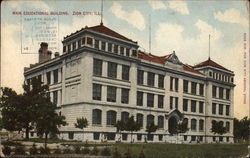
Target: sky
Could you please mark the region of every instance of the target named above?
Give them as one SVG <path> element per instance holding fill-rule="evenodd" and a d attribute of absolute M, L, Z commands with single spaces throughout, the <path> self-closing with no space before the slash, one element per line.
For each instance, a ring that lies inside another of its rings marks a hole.
<path fill-rule="evenodd" d="M 235 72 L 234 109 L 234 114 L 238 119 L 249 115 L 249 19 L 249 3 L 246 1 L 191 1 L 171 0 L 167 1 L 149 0 L 133 0 L 129 1 L 113 0 L 103 0 L 103 21 L 104 25 L 117 32 L 137 42 L 141 50 L 149 52 L 149 36 L 151 35 L 151 54 L 162 56 L 174 52 L 183 63 L 194 65 L 208 59 L 209 53 L 209 34 L 211 35 L 210 42 L 210 55 L 211 59 L 223 66 Z M 101 0 L 77 1 L 49 1 L 37 0 L 30 1 L 26 0 L 20 1 L 11 0 L 1 2 L 1 87 L 8 86 L 20 93 L 22 92 L 22 84 L 24 80 L 23 73 L 25 67 L 38 62 L 38 57 L 39 41 L 44 40 L 37 36 L 47 33 L 41 32 L 43 27 L 50 27 L 49 32 L 54 34 L 51 46 L 53 52 L 58 51 L 61 55 L 62 49 L 62 41 L 64 37 L 86 26 L 90 26 L 99 25 L 101 20 Z M 26 15 L 32 12 L 41 12 L 49 15 Z M 51 15 L 51 12 L 61 12 L 61 15 Z M 246 85 L 244 88 L 244 78 L 246 78 Z M 244 103 L 244 93 L 247 97 Z M 46 40 L 51 40 L 52 38 L 46 37 Z M 243 61 L 247 61 L 245 67 Z M 244 75 L 244 68 L 247 73 Z M 244 59 L 244 53 L 246 53 L 246 57 Z"/>

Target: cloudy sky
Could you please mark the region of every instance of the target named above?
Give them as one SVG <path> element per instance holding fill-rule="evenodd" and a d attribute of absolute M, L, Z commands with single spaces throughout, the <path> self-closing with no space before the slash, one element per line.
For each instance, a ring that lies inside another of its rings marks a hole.
<path fill-rule="evenodd" d="M 247 104 L 243 103 L 243 90 L 244 68 L 243 64 L 244 58 L 244 43 L 246 43 L 249 51 L 249 25 L 248 14 L 249 10 L 247 1 L 183 1 L 177 1 L 135 0 L 127 2 L 118 0 L 114 1 L 108 0 L 104 0 L 103 11 L 103 17 L 104 25 L 138 42 L 142 50 L 149 51 L 149 21 L 151 21 L 151 53 L 157 55 L 165 55 L 171 53 L 174 49 L 181 62 L 193 65 L 208 59 L 208 36 L 211 35 L 211 58 L 225 67 L 235 72 L 235 110 L 235 116 L 239 118 L 249 115 L 249 100 L 247 97 Z M 12 88 L 19 92 L 22 92 L 23 74 L 23 68 L 38 61 L 38 56 L 35 51 L 31 54 L 22 54 L 24 45 L 30 44 L 28 39 L 23 38 L 33 33 L 33 23 L 25 22 L 24 18 L 28 17 L 33 18 L 55 17 L 57 21 L 50 24 L 58 27 L 59 32 L 57 32 L 56 36 L 58 44 L 57 50 L 61 53 L 62 47 L 61 40 L 67 35 L 86 26 L 94 26 L 100 23 L 101 16 L 94 14 L 101 11 L 101 0 L 89 1 L 11 1 L 3 1 L 1 4 L 1 86 L 7 86 Z M 68 14 L 55 16 L 47 15 L 16 15 L 12 12 L 63 12 Z M 38 50 L 39 45 L 33 41 L 32 46 L 33 50 Z M 249 80 L 247 75 L 247 96 L 249 96 Z M 85 13 L 85 15 L 73 15 L 74 12 L 78 12 Z M 244 42 L 244 32 L 246 35 L 248 41 Z M 248 61 L 246 67 L 250 68 Z M 248 53 L 247 60 L 249 61 L 249 55 Z"/>

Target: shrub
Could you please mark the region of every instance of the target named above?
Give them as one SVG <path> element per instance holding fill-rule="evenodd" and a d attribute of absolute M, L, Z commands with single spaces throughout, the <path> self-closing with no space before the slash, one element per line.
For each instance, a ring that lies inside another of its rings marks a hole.
<path fill-rule="evenodd" d="M 118 151 L 116 146 L 114 153 L 113 151 L 113 158 L 121 158 L 122 157 L 120 153 Z"/>
<path fill-rule="evenodd" d="M 49 155 L 50 153 L 50 148 L 46 147 L 47 148 L 40 147 L 40 154 L 45 155 Z"/>
<path fill-rule="evenodd" d="M 63 154 L 68 154 L 72 153 L 72 150 L 68 147 L 67 147 L 63 150 Z"/>
<path fill-rule="evenodd" d="M 129 149 L 128 148 L 127 152 L 124 153 L 124 157 L 127 158 L 132 158 L 132 157 L 130 153 Z"/>
<path fill-rule="evenodd" d="M 90 154 L 93 155 L 98 155 L 99 151 L 97 147 L 95 146 L 97 145 L 95 145 L 92 150 Z"/>
<path fill-rule="evenodd" d="M 30 148 L 30 155 L 37 155 L 38 153 L 38 149 L 36 147 L 35 142 L 32 146 L 32 148 Z"/>
<path fill-rule="evenodd" d="M 4 148 L 2 150 L 3 154 L 7 156 L 9 156 L 11 153 L 11 148 L 8 146 L 4 146 Z"/>
<path fill-rule="evenodd" d="M 82 151 L 80 152 L 85 155 L 85 154 L 89 154 L 90 153 L 90 149 L 88 147 L 84 147 Z"/>
<path fill-rule="evenodd" d="M 9 146 L 18 146 L 23 145 L 19 142 L 16 142 L 7 140 L 8 141 L 4 141 L 3 140 L 2 145 Z"/>
<path fill-rule="evenodd" d="M 139 155 L 139 158 L 146 158 L 145 154 L 144 154 L 143 150 L 142 150 Z"/>
<path fill-rule="evenodd" d="M 20 145 L 22 146 L 16 146 L 14 150 L 14 154 L 17 155 L 25 155 L 26 153 L 25 154 L 25 150 L 24 146 Z"/>
<path fill-rule="evenodd" d="M 58 145 L 56 149 L 54 152 L 54 154 L 61 154 L 62 153 L 60 148 L 59 147 Z"/>
<path fill-rule="evenodd" d="M 76 154 L 80 154 L 81 153 L 81 149 L 79 145 L 75 145 L 74 148 L 74 153 Z"/>
<path fill-rule="evenodd" d="M 109 148 L 107 148 L 107 146 L 101 151 L 101 155 L 104 156 L 111 156 L 111 153 Z"/>

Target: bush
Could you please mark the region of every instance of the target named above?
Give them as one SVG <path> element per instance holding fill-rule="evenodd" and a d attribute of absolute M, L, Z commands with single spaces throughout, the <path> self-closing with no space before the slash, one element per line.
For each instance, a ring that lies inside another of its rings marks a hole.
<path fill-rule="evenodd" d="M 97 147 L 95 146 L 97 145 L 95 145 L 92 150 L 90 154 L 93 155 L 98 155 L 99 151 Z"/>
<path fill-rule="evenodd" d="M 72 153 L 72 150 L 68 147 L 67 147 L 63 150 L 63 154 L 68 154 Z"/>
<path fill-rule="evenodd" d="M 4 141 L 3 140 L 2 145 L 7 146 L 18 146 L 23 145 L 21 143 L 7 140 L 8 141 Z"/>
<path fill-rule="evenodd" d="M 88 147 L 84 147 L 82 151 L 80 152 L 85 155 L 85 154 L 89 154 L 90 153 L 90 149 Z"/>
<path fill-rule="evenodd" d="M 9 156 L 11 153 L 11 148 L 8 146 L 4 146 L 4 148 L 2 150 L 3 154 L 7 156 Z"/>
<path fill-rule="evenodd" d="M 49 155 L 50 153 L 50 148 L 46 147 L 47 148 L 40 147 L 40 154 L 45 155 Z"/>
<path fill-rule="evenodd" d="M 22 146 L 16 146 L 14 150 L 14 154 L 17 155 L 25 155 L 26 153 L 25 154 L 25 150 L 24 146 L 20 145 Z"/>
<path fill-rule="evenodd" d="M 80 154 L 81 153 L 81 149 L 79 145 L 75 145 L 74 148 L 74 153 L 76 154 Z"/>
<path fill-rule="evenodd" d="M 130 153 L 129 149 L 128 148 L 127 152 L 124 153 L 124 157 L 127 158 L 132 158 L 132 157 Z"/>
<path fill-rule="evenodd" d="M 121 158 L 122 157 L 120 153 L 118 151 L 116 146 L 114 153 L 113 151 L 113 158 Z"/>
<path fill-rule="evenodd" d="M 54 154 L 61 154 L 62 153 L 60 148 L 59 147 L 58 145 L 56 149 L 54 152 Z"/>
<path fill-rule="evenodd" d="M 101 151 L 101 155 L 104 156 L 111 156 L 111 153 L 109 148 L 107 148 L 107 146 Z"/>
<path fill-rule="evenodd" d="M 144 154 L 143 150 L 142 150 L 139 155 L 139 158 L 146 158 L 145 154 Z"/>
<path fill-rule="evenodd" d="M 37 155 L 38 153 L 38 149 L 36 147 L 35 142 L 32 146 L 32 148 L 30 148 L 30 155 Z"/>

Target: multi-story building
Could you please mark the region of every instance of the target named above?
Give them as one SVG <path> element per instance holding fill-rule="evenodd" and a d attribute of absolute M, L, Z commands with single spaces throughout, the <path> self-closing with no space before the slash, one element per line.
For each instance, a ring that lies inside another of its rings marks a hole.
<path fill-rule="evenodd" d="M 133 115 L 137 121 L 141 124 L 141 130 L 133 133 L 133 140 L 137 142 L 143 142 L 146 140 L 156 142 L 170 142 L 175 141 L 178 137 L 172 135 L 173 128 L 180 121 L 187 121 L 189 130 L 179 136 L 178 140 L 186 143 L 193 142 L 214 142 L 218 141 L 229 142 L 233 142 L 233 90 L 235 85 L 233 84 L 234 73 L 218 64 L 209 58 L 208 60 L 194 66 L 184 64 L 180 61 L 174 52 L 164 56 L 157 56 L 140 51 L 137 42 L 127 38 L 106 27 L 102 24 L 91 27 L 86 27 L 64 38 L 63 42 L 63 51 L 61 55 L 55 52 L 55 57 L 51 59 L 51 54 L 46 43 L 42 43 L 39 52 L 39 63 L 32 65 L 24 71 L 25 80 L 28 84 L 32 78 L 37 77 L 41 79 L 43 83 L 49 85 L 51 100 L 57 104 L 59 113 L 65 116 L 68 125 L 60 129 L 60 137 L 66 139 L 73 139 L 93 141 L 115 141 L 119 140 L 126 141 L 130 141 L 130 136 L 127 131 L 122 131 L 121 135 L 117 133 L 114 126 L 118 120 L 124 120 Z M 211 134 L 211 128 L 213 120 L 218 121 L 222 121 L 228 132 L 222 136 Z M 83 131 L 74 127 L 75 120 L 81 117 L 86 117 L 90 125 Z M 146 126 L 153 122 L 158 126 L 158 130 L 147 138 Z"/>

